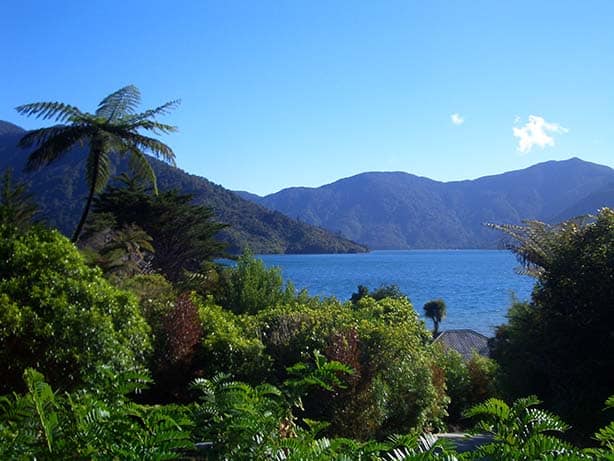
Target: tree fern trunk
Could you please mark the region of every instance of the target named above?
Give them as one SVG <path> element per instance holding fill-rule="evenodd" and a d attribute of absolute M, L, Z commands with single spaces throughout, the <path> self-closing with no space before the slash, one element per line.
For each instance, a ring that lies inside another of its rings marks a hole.
<path fill-rule="evenodd" d="M 75 245 L 78 241 L 81 234 L 89 213 L 93 200 L 95 194 L 97 181 L 99 172 L 98 169 L 99 160 L 98 155 L 96 155 L 93 176 L 90 182 L 90 186 L 85 208 L 76 229 L 75 230 L 71 240 Z"/>

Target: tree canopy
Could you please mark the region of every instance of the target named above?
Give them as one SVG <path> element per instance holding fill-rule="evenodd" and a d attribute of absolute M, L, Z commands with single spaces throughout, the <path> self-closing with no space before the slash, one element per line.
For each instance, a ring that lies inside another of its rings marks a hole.
<path fill-rule="evenodd" d="M 589 433 L 598 421 L 595 417 L 604 401 L 614 387 L 614 332 L 614 211 L 603 207 L 591 222 L 572 221 L 561 224 L 549 233 L 547 258 L 529 262 L 541 268 L 530 303 L 515 303 L 508 315 L 509 321 L 497 329 L 493 345 L 493 356 L 501 365 L 504 381 L 510 395 L 518 396 L 534 392 L 553 409 L 558 412 L 579 431 Z M 519 239 L 521 252 L 527 243 Z"/>
<path fill-rule="evenodd" d="M 149 152 L 161 159 L 173 164 L 175 156 L 171 148 L 157 139 L 143 135 L 141 131 L 148 131 L 157 134 L 166 134 L 176 131 L 176 127 L 158 122 L 154 118 L 167 113 L 178 105 L 179 101 L 170 101 L 156 108 L 139 113 L 135 112 L 141 101 L 140 91 L 133 84 L 120 89 L 104 98 L 99 104 L 94 114 L 83 112 L 74 106 L 58 102 L 40 102 L 22 105 L 15 109 L 21 114 L 43 119 L 52 119 L 59 123 L 50 127 L 42 128 L 28 132 L 21 138 L 19 145 L 25 148 L 34 147 L 28 158 L 27 169 L 35 170 L 61 158 L 77 145 L 85 145 L 89 146 L 86 168 L 86 176 L 89 190 L 85 207 L 72 239 L 75 243 L 78 240 L 88 215 L 94 195 L 101 192 L 109 182 L 111 171 L 111 156 L 115 154 L 128 158 L 131 168 L 151 181 L 156 192 L 157 188 L 155 174 L 144 152 Z"/>
<path fill-rule="evenodd" d="M 216 239 L 216 234 L 227 226 L 214 221 L 213 212 L 210 208 L 192 203 L 192 197 L 187 194 L 181 194 L 176 191 L 165 191 L 155 195 L 149 194 L 140 186 L 133 182 L 124 187 L 110 187 L 95 200 L 94 208 L 96 215 L 89 232 L 100 230 L 109 227 L 122 229 L 124 226 L 137 225 L 149 235 L 154 252 L 151 262 L 154 269 L 160 271 L 171 281 L 178 281 L 185 271 L 198 271 L 204 263 L 214 258 L 225 256 L 225 244 Z"/>
<path fill-rule="evenodd" d="M 442 320 L 446 318 L 446 307 L 445 302 L 441 299 L 436 299 L 426 303 L 423 308 L 426 316 L 432 320 L 434 325 L 433 334 L 434 338 L 438 335 L 439 331 L 439 325 Z"/>
<path fill-rule="evenodd" d="M 50 381 L 61 388 L 70 388 L 86 380 L 98 366 L 106 365 L 118 372 L 143 364 L 150 349 L 149 328 L 140 312 L 135 298 L 127 292 L 116 289 L 105 280 L 99 270 L 88 267 L 76 248 L 58 232 L 35 226 L 24 233 L 16 234 L 12 228 L 0 225 L 0 376 L 0 392 L 12 391 L 20 387 L 22 373 L 26 367 L 35 367 L 44 372 Z"/>

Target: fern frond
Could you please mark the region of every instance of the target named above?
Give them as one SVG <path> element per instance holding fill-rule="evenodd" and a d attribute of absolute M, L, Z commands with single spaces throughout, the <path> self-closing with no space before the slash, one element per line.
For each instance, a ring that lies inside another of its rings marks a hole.
<path fill-rule="evenodd" d="M 96 116 L 103 118 L 110 122 L 114 122 L 128 114 L 132 114 L 141 102 L 141 95 L 139 89 L 133 85 L 128 85 L 112 93 L 106 97 L 100 102 L 96 111 Z"/>
<path fill-rule="evenodd" d="M 135 148 L 144 151 L 148 151 L 154 155 L 155 157 L 168 163 L 174 166 L 175 164 L 175 155 L 172 149 L 165 144 L 153 138 L 141 135 L 140 134 L 131 132 L 132 133 L 124 133 L 123 139 L 126 143 L 130 143 Z"/>
<path fill-rule="evenodd" d="M 27 116 L 35 116 L 36 118 L 47 119 L 53 118 L 58 122 L 63 122 L 76 120 L 84 115 L 77 107 L 63 103 L 57 102 L 37 102 L 18 106 L 16 110 L 19 114 Z"/>
<path fill-rule="evenodd" d="M 26 167 L 27 171 L 34 171 L 60 158 L 67 153 L 77 144 L 83 144 L 88 141 L 92 132 L 90 128 L 78 125 L 74 126 L 58 125 L 31 131 L 24 135 L 19 142 L 19 146 L 26 148 L 32 146 L 37 146 L 34 151 L 30 153 Z"/>
<path fill-rule="evenodd" d="M 54 433 L 58 425 L 58 417 L 55 411 L 55 396 L 50 386 L 45 382 L 42 374 L 33 369 L 27 369 L 24 373 L 24 378 L 28 391 L 28 395 L 31 400 L 39 421 L 40 427 L 46 443 L 49 453 L 53 452 Z"/>
<path fill-rule="evenodd" d="M 495 417 L 496 418 L 504 421 L 509 419 L 511 412 L 510 407 L 506 403 L 499 399 L 491 398 L 484 402 L 476 405 L 467 410 L 464 414 L 466 417 L 483 416 Z"/>
<path fill-rule="evenodd" d="M 128 161 L 129 163 L 129 167 L 137 177 L 147 179 L 151 184 L 155 195 L 158 195 L 157 179 L 154 170 L 144 154 L 140 150 L 136 149 L 132 146 L 126 146 L 129 153 Z"/>
<path fill-rule="evenodd" d="M 165 115 L 169 113 L 180 105 L 181 100 L 177 99 L 178 100 L 173 100 L 153 109 L 148 110 L 138 114 L 131 115 L 125 118 L 125 122 L 131 125 L 137 125 L 142 122 L 147 120 L 152 119 L 160 115 Z M 144 125 L 142 128 L 147 129 Z"/>

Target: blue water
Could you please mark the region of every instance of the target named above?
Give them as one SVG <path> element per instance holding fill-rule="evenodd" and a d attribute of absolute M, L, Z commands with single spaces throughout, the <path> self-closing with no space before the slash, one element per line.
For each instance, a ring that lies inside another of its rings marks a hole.
<path fill-rule="evenodd" d="M 276 266 L 280 268 L 285 279 L 292 281 L 297 288 L 306 288 L 311 295 L 336 297 L 346 301 L 360 284 L 373 288 L 386 284 L 397 284 L 409 297 L 417 311 L 421 314 L 423 305 L 428 301 L 437 298 L 443 298 L 447 306 L 447 317 L 441 325 L 443 329 L 471 328 L 489 336 L 493 334 L 495 326 L 505 322 L 505 315 L 510 305 L 513 293 L 518 299 L 528 299 L 534 284 L 533 278 L 516 274 L 513 270 L 518 264 L 513 254 L 507 251 L 479 250 L 414 250 L 410 251 L 376 251 L 364 254 L 318 255 L 258 255 L 268 267 Z M 430 329 L 432 324 L 427 320 Z"/>

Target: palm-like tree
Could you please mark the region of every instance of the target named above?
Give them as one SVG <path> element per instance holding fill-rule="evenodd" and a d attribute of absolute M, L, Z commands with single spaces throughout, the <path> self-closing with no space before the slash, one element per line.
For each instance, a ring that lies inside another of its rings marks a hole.
<path fill-rule="evenodd" d="M 423 308 L 426 316 L 432 320 L 434 325 L 433 333 L 433 337 L 437 337 L 439 330 L 439 323 L 445 318 L 446 314 L 446 307 L 445 302 L 441 299 L 436 299 L 438 300 L 433 300 L 426 303 Z"/>
<path fill-rule="evenodd" d="M 120 89 L 103 99 L 93 114 L 81 111 L 76 107 L 58 102 L 42 102 L 23 105 L 15 108 L 20 114 L 43 119 L 54 119 L 58 124 L 28 132 L 19 142 L 20 146 L 26 148 L 34 146 L 34 150 L 30 153 L 26 167 L 29 171 L 36 170 L 61 158 L 76 145 L 88 145 L 89 149 L 86 165 L 86 178 L 89 190 L 84 211 L 72 238 L 74 243 L 78 240 L 90 210 L 94 195 L 102 191 L 109 181 L 110 175 L 110 159 L 113 154 L 128 157 L 130 166 L 137 174 L 149 178 L 156 194 L 157 190 L 155 174 L 144 152 L 150 152 L 158 158 L 174 165 L 175 156 L 171 148 L 157 139 L 143 135 L 141 131 L 152 132 L 159 135 L 176 131 L 176 127 L 155 121 L 156 116 L 165 114 L 180 104 L 178 100 L 168 102 L 156 108 L 139 113 L 135 112 L 141 100 L 140 91 L 132 85 Z"/>

